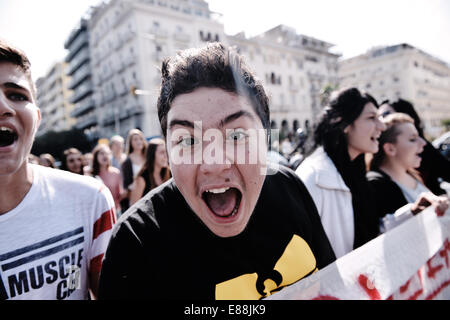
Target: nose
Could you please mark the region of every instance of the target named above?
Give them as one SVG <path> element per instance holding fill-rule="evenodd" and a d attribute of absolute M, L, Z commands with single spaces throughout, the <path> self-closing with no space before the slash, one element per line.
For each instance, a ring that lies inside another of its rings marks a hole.
<path fill-rule="evenodd" d="M 382 122 L 380 118 L 377 118 L 377 129 L 381 131 L 385 131 L 387 127 L 386 126 L 384 123 L 385 122 Z"/>
<path fill-rule="evenodd" d="M 213 174 L 218 174 L 218 175 L 230 169 L 231 167 L 231 163 L 227 162 L 228 163 L 207 163 L 203 162 L 200 166 L 200 172 L 203 174 L 208 174 L 206 175 Z"/>
<path fill-rule="evenodd" d="M 426 142 L 423 138 L 419 137 L 419 142 L 421 150 L 422 151 L 423 151 L 424 147 L 426 144 Z"/>
<path fill-rule="evenodd" d="M 232 162 L 229 158 L 226 149 L 221 141 L 215 142 L 215 141 L 210 143 L 203 149 L 202 156 L 202 161 L 200 165 L 200 172 L 204 174 L 219 174 L 231 168 Z"/>
<path fill-rule="evenodd" d="M 13 116 L 15 112 L 15 111 L 10 104 L 7 98 L 3 92 L 0 92 L 0 117 L 4 117 Z"/>

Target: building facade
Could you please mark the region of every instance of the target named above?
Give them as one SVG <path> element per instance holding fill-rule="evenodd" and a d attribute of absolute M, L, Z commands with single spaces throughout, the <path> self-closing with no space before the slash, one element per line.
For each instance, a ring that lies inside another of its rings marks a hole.
<path fill-rule="evenodd" d="M 199 46 L 207 41 L 223 41 L 225 37 L 223 26 L 210 11 L 207 3 L 202 0 L 111 0 L 110 2 L 102 4 L 93 11 L 89 22 L 91 51 L 92 80 L 101 136 L 108 138 L 114 134 L 125 136 L 131 128 L 140 128 L 147 137 L 161 134 L 156 107 L 159 87 L 161 81 L 160 70 L 163 58 L 174 55 L 178 50 Z"/>
<path fill-rule="evenodd" d="M 397 45 L 374 48 L 361 55 L 341 61 L 339 71 L 340 87 L 355 86 L 370 93 L 380 102 L 387 99 L 394 101 L 399 98 L 407 100 L 413 104 L 424 124 L 426 134 L 432 137 L 438 136 L 444 130 L 441 123 L 442 119 L 450 119 L 450 65 L 408 44 Z"/>
<path fill-rule="evenodd" d="M 99 137 L 98 115 L 97 114 L 93 97 L 94 88 L 92 82 L 90 58 L 89 31 L 87 18 L 82 18 L 76 28 L 71 32 L 64 45 L 68 52 L 65 60 L 68 65 L 67 74 L 71 79 L 68 86 L 73 93 L 69 101 L 74 105 L 71 115 L 75 120 L 74 127 L 84 131 L 90 138 L 94 139 Z"/>
<path fill-rule="evenodd" d="M 226 35 L 220 14 L 211 12 L 207 2 L 202 0 L 112 0 L 105 2 L 89 11 L 89 14 L 71 34 L 64 45 L 69 51 L 66 60 L 69 64 L 68 74 L 73 78 L 69 87 L 75 91 L 71 101 L 76 105 L 71 115 L 76 118 L 76 127 L 99 138 L 108 138 L 117 133 L 125 137 L 130 129 L 139 128 L 149 137 L 161 134 L 156 108 L 161 78 L 160 71 L 162 60 L 183 49 L 202 46 L 211 41 L 219 41 L 237 48 L 266 87 L 270 100 L 272 126 L 281 129 L 282 136 L 314 122 L 321 109 L 320 92 L 327 86 L 338 86 L 338 55 L 330 52 L 333 44 L 311 37 L 299 34 L 292 28 L 281 25 L 256 36 L 247 38 L 244 34 Z"/>
<path fill-rule="evenodd" d="M 304 128 L 315 121 L 322 107 L 320 100 L 320 94 L 326 86 L 336 87 L 338 83 L 338 58 L 341 56 L 330 52 L 330 48 L 335 45 L 312 37 L 299 34 L 294 29 L 284 25 L 280 25 L 257 36 L 246 38 L 243 33 L 228 37 L 229 45 L 235 45 L 244 56 L 251 67 L 264 84 L 270 99 L 270 104 L 272 127 L 278 128 L 282 137 L 288 132 L 294 131 L 298 128 Z"/>
<path fill-rule="evenodd" d="M 57 131 L 69 130 L 74 124 L 74 119 L 70 116 L 73 106 L 69 100 L 71 92 L 68 88 L 69 79 L 66 74 L 67 64 L 64 62 L 57 62 L 51 67 L 49 72 L 43 77 L 36 80 L 37 96 L 37 104 L 41 111 L 42 119 L 41 124 L 37 133 L 38 136 L 43 134 L 50 130 Z"/>

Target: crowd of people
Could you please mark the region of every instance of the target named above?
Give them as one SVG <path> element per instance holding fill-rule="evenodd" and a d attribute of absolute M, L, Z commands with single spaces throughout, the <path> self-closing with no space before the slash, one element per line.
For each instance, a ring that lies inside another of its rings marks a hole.
<path fill-rule="evenodd" d="M 449 199 L 438 183 L 442 180 L 450 181 L 448 161 L 430 148 L 417 119 L 398 103 L 384 102 L 380 106 L 372 96 L 355 88 L 345 88 L 333 94 L 310 135 L 313 140 L 296 170 L 267 161 L 270 136 L 270 115 L 269 100 L 263 86 L 236 50 L 217 43 L 181 51 L 161 64 L 161 84 L 157 107 L 163 137 L 147 141 L 139 129 L 130 130 L 126 140 L 119 136 L 111 137 L 109 144 L 99 144 L 87 155 L 74 148 L 66 150 L 59 170 L 51 156 L 44 154 L 33 160 L 30 151 L 41 117 L 26 55 L 16 48 L 0 40 L 0 265 L 0 299 L 261 299 L 312 274 L 431 206 L 439 216 L 448 209 Z M 264 132 L 263 139 L 254 144 L 258 132 Z"/>
<path fill-rule="evenodd" d="M 90 152 L 84 154 L 76 148 L 72 147 L 64 150 L 60 166 L 51 154 L 43 153 L 38 157 L 32 154 L 29 155 L 29 162 L 35 164 L 71 172 L 77 174 L 91 176 L 100 180 L 107 186 L 113 197 L 117 216 L 124 212 L 150 190 L 169 180 L 171 176 L 167 158 L 167 154 L 164 140 L 160 138 L 152 138 L 147 142 L 142 131 L 138 129 L 131 129 L 128 135 L 126 145 L 123 137 L 119 135 L 112 136 L 108 144 L 100 143 Z"/>

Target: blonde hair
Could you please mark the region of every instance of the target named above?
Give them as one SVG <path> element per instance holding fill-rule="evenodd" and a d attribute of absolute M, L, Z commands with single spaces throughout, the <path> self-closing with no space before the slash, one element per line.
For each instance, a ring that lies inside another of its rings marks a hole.
<path fill-rule="evenodd" d="M 404 113 L 392 113 L 381 120 L 386 126 L 386 130 L 381 133 L 379 140 L 379 149 L 377 153 L 373 155 L 373 157 L 370 161 L 370 170 L 377 170 L 381 165 L 386 157 L 386 155 L 383 146 L 387 143 L 396 143 L 397 137 L 401 132 L 398 128 L 399 124 L 410 123 L 414 125 L 414 119 L 408 115 Z"/>

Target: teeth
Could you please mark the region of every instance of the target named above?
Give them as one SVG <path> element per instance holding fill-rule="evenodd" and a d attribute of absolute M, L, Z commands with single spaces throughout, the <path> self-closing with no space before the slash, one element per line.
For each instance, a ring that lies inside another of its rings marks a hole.
<path fill-rule="evenodd" d="M 229 189 L 230 189 L 229 187 L 225 187 L 223 188 L 211 189 L 205 191 L 215 194 L 223 193 Z"/>
<path fill-rule="evenodd" d="M 2 126 L 0 127 L 0 131 L 6 131 L 11 133 L 14 131 L 12 129 Z"/>

